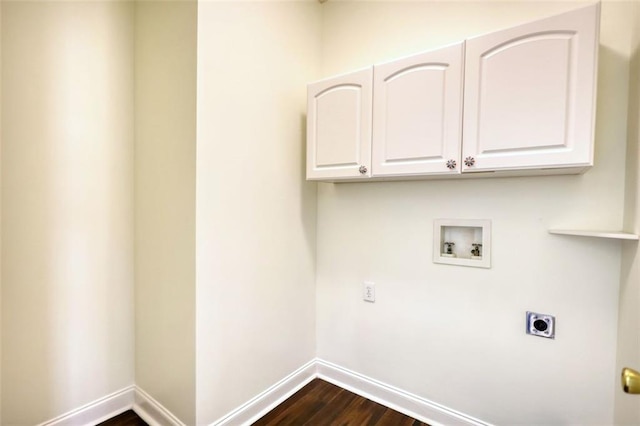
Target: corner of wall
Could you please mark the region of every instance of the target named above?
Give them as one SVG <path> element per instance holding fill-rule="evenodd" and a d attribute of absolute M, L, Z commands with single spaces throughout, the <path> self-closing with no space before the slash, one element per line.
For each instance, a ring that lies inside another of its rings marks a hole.
<path fill-rule="evenodd" d="M 149 407 L 167 407 L 150 412 L 171 412 L 186 424 L 195 424 L 195 173 L 197 1 L 151 1 L 136 2 L 135 15 L 135 204 L 135 268 L 136 342 L 135 346 L 136 384 L 153 403 Z"/>
<path fill-rule="evenodd" d="M 640 3 L 629 3 L 632 10 L 629 16 L 633 24 L 630 54 L 628 115 L 625 196 L 625 211 L 624 224 L 625 230 L 636 233 L 640 233 L 640 65 Z M 640 370 L 640 314 L 637 309 L 640 299 L 640 250 L 637 242 L 624 242 L 622 251 L 621 276 L 619 299 L 618 335 L 617 354 L 617 372 L 626 367 Z M 615 386 L 615 395 L 614 424 L 619 425 L 640 424 L 640 407 L 637 396 L 627 394 L 622 391 L 620 383 L 616 379 Z"/>
<path fill-rule="evenodd" d="M 3 171 L 2 162 L 2 104 L 0 101 L 0 424 L 3 424 L 2 419 L 2 403 L 3 397 L 2 388 L 3 390 L 2 381 L 2 358 L 3 348 L 1 335 L 3 335 L 2 330 L 2 169 Z M 0 2 L 0 99 L 2 99 L 2 95 L 1 91 L 2 85 L 2 48 L 1 50 L 2 42 L 2 14 L 3 2 Z"/>

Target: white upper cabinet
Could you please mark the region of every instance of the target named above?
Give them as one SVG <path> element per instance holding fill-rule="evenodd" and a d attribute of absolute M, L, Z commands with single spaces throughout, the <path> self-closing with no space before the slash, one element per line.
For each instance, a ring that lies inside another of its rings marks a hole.
<path fill-rule="evenodd" d="M 400 176 L 430 174 L 460 174 L 460 160 L 463 71 L 463 42 L 455 45 L 374 66 L 374 87 L 372 153 L 372 176 Z"/>
<path fill-rule="evenodd" d="M 307 136 L 307 179 L 317 180 L 332 179 L 356 179 L 370 177 L 372 109 L 372 66 L 362 70 L 313 83 L 308 85 Z"/>
<path fill-rule="evenodd" d="M 352 73 L 310 84 L 308 93 L 307 178 L 313 180 L 388 179 L 408 177 L 439 177 L 579 173 L 593 165 L 593 158 L 600 5 L 594 4 L 570 12 L 477 37 L 436 50 L 389 62 Z"/>
<path fill-rule="evenodd" d="M 463 172 L 565 167 L 587 167 L 593 165 L 593 140 L 599 17 L 599 3 L 571 12 L 467 40 L 466 45 L 464 111 Z"/>

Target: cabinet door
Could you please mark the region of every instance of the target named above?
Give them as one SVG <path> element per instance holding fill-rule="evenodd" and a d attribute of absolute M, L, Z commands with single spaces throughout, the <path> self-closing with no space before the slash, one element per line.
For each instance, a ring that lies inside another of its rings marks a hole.
<path fill-rule="evenodd" d="M 463 172 L 490 170 L 567 167 L 584 167 L 593 165 L 593 152 L 595 93 L 599 21 L 599 3 L 587 7 L 524 25 L 471 39 L 466 41 L 463 159 Z"/>
<path fill-rule="evenodd" d="M 463 42 L 455 45 L 397 60 L 374 67 L 374 90 L 372 158 L 373 176 L 389 176 L 439 174 L 456 174 L 460 172 L 460 153 L 462 118 L 462 96 Z"/>
<path fill-rule="evenodd" d="M 372 66 L 366 69 L 314 83 L 308 85 L 307 148 L 307 179 L 358 179 L 370 177 L 371 146 Z"/>

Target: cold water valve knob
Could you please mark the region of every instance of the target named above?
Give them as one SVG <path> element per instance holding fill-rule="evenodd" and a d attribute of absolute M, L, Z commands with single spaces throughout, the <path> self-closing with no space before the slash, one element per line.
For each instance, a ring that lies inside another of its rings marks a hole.
<path fill-rule="evenodd" d="M 453 254 L 453 250 L 452 252 L 453 246 L 456 244 L 453 242 L 444 242 L 444 246 L 445 254 Z"/>

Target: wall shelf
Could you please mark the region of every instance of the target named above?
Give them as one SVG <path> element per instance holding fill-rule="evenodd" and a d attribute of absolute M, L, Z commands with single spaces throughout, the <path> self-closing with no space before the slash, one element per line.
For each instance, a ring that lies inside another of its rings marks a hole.
<path fill-rule="evenodd" d="M 616 231 L 604 231 L 582 230 L 567 230 L 551 229 L 547 231 L 551 234 L 578 236 L 588 237 L 603 238 L 615 239 L 622 240 L 639 240 L 640 237 L 636 234 L 626 232 Z"/>

